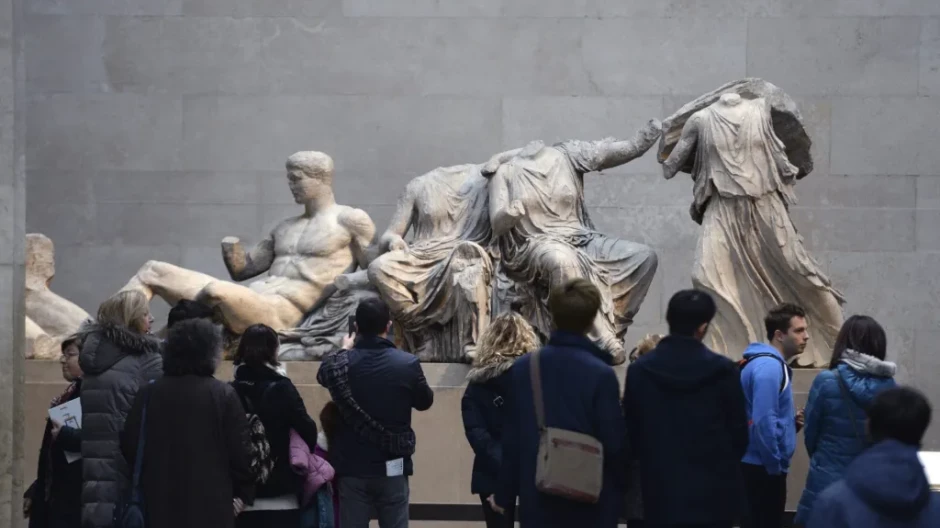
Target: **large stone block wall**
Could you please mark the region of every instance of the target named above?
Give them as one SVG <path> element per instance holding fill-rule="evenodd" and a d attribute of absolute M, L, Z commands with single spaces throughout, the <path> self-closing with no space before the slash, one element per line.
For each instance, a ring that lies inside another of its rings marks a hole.
<path fill-rule="evenodd" d="M 30 0 L 25 7 L 26 164 L 28 187 L 27 229 L 47 233 L 56 242 L 58 274 L 52 288 L 91 311 L 148 259 L 157 258 L 224 277 L 218 244 L 225 234 L 256 242 L 275 221 L 294 211 L 281 169 L 286 156 L 299 149 L 321 149 L 335 156 L 337 199 L 366 209 L 383 230 L 407 180 L 436 166 L 484 160 L 497 151 L 535 140 L 629 136 L 650 117 L 663 117 L 697 95 L 732 79 L 758 75 L 784 88 L 800 102 L 815 143 L 816 171 L 797 186 L 801 202 L 792 212 L 809 248 L 848 297 L 848 313 L 867 312 L 882 321 L 890 332 L 890 356 L 901 364 L 901 379 L 921 386 L 940 407 L 940 354 L 940 228 L 940 1 L 924 0 Z M 595 221 L 605 232 L 645 242 L 659 250 L 662 264 L 633 334 L 662 328 L 664 302 L 687 283 L 698 228 L 687 216 L 692 184 L 683 176 L 665 183 L 651 154 L 625 167 L 587 178 L 587 198 Z M 940 449 L 940 426 L 931 434 L 932 445 Z"/>

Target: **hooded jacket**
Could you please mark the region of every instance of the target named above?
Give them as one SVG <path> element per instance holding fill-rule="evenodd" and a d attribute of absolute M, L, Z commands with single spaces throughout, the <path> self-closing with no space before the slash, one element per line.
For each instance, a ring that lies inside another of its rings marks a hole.
<path fill-rule="evenodd" d="M 750 441 L 742 461 L 747 464 L 761 466 L 771 475 L 781 475 L 789 472 L 790 463 L 796 448 L 796 424 L 791 382 L 791 372 L 780 352 L 772 346 L 761 343 L 751 343 L 744 353 L 744 359 L 761 354 L 769 354 L 775 357 L 757 357 L 748 362 L 741 372 L 741 384 L 745 395 Z"/>
<path fill-rule="evenodd" d="M 502 459 L 502 450 L 501 443 L 504 419 L 507 410 L 506 403 L 511 388 L 509 370 L 516 358 L 508 358 L 471 369 L 467 377 L 468 384 L 461 403 L 463 425 L 466 437 L 474 453 L 474 458 L 471 482 L 471 494 L 490 495 L 496 491 L 499 470 Z"/>
<path fill-rule="evenodd" d="M 95 323 L 84 328 L 79 363 L 84 374 L 81 394 L 83 475 L 82 498 L 82 527 L 108 527 L 112 525 L 113 510 L 117 502 L 123 499 L 127 490 L 130 471 L 120 451 L 120 433 L 140 387 L 162 376 L 161 342 L 152 336 L 137 333 L 123 326 Z"/>
<path fill-rule="evenodd" d="M 932 528 L 940 526 L 940 496 L 930 492 L 926 475 L 917 455 L 918 448 L 892 440 L 886 440 L 872 447 L 857 457 L 848 467 L 844 478 L 820 493 L 806 528 Z"/>
<path fill-rule="evenodd" d="M 804 433 L 805 442 L 810 458 L 810 465 L 806 483 L 798 508 L 795 523 L 805 524 L 813 507 L 817 495 L 842 477 L 847 467 L 865 448 L 865 429 L 866 409 L 877 394 L 896 385 L 893 378 L 896 369 L 895 365 L 870 356 L 847 350 L 843 356 L 852 364 L 840 363 L 835 370 L 825 370 L 816 377 L 810 390 L 806 410 L 806 419 Z M 837 376 L 841 377 L 845 385 L 847 394 L 843 395 Z"/>
<path fill-rule="evenodd" d="M 631 448 L 631 458 L 640 461 L 640 477 L 645 521 L 652 524 L 699 524 L 731 521 L 737 517 L 742 490 L 739 469 L 740 461 L 747 445 L 747 424 L 744 401 L 736 363 L 711 351 L 701 342 L 690 337 L 668 336 L 651 352 L 644 355 L 629 367 L 626 378 L 623 405 Z"/>
<path fill-rule="evenodd" d="M 320 488 L 334 479 L 335 471 L 326 459 L 316 453 L 317 447 L 311 450 L 302 437 L 291 428 L 290 433 L 289 456 L 292 470 L 303 478 L 301 498 L 300 502 L 301 508 L 309 505 Z"/>

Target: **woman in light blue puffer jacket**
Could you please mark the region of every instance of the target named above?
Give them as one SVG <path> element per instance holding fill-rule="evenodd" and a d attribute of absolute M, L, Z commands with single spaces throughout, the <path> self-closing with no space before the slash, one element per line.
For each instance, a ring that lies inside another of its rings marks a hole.
<path fill-rule="evenodd" d="M 811 387 L 805 411 L 805 443 L 810 459 L 810 466 L 805 488 L 800 500 L 794 524 L 801 526 L 807 522 L 818 494 L 842 477 L 849 463 L 867 447 L 865 424 L 867 407 L 878 393 L 894 386 L 895 364 L 886 361 L 886 337 L 884 329 L 872 317 L 855 315 L 849 318 L 842 327 L 836 341 L 829 369 L 819 374 Z"/>

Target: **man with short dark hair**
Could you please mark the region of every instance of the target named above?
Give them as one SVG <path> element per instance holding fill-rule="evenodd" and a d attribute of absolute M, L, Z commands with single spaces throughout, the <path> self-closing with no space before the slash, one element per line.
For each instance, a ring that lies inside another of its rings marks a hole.
<path fill-rule="evenodd" d="M 419 361 L 415 356 L 398 349 L 387 338 L 391 324 L 388 306 L 377 297 L 360 301 L 355 315 L 358 338 L 345 345 L 352 349 L 338 351 L 324 358 L 317 376 L 319 383 L 327 388 L 343 416 L 330 448 L 330 460 L 339 478 L 340 524 L 348 528 L 368 528 L 372 508 L 377 511 L 380 527 L 385 528 L 402 528 L 408 526 L 409 478 L 413 473 L 412 455 L 415 451 L 416 440 L 411 424 L 412 409 L 423 411 L 429 409 L 433 402 L 433 393 L 426 380 Z"/>
<path fill-rule="evenodd" d="M 502 440 L 502 462 L 497 493 L 490 501 L 497 512 L 515 504 L 519 497 L 519 519 L 522 527 L 579 526 L 598 528 L 613 528 L 617 526 L 624 486 L 626 463 L 624 457 L 626 436 L 619 401 L 619 384 L 611 366 L 612 356 L 599 348 L 587 337 L 600 307 L 601 299 L 597 287 L 585 279 L 574 279 L 552 290 L 548 303 L 555 327 L 548 344 L 537 351 L 546 426 L 585 434 L 598 440 L 603 446 L 603 487 L 597 504 L 582 503 L 539 492 L 536 488 L 536 462 L 540 439 L 540 433 L 535 412 L 531 366 L 532 354 L 528 354 L 515 361 L 510 372 L 513 391 L 509 400 Z"/>
<path fill-rule="evenodd" d="M 630 455 L 640 463 L 644 519 L 649 526 L 671 527 L 730 528 L 738 515 L 742 490 L 739 474 L 739 463 L 747 444 L 747 423 L 737 367 L 732 361 L 708 349 L 702 342 L 716 313 L 716 304 L 707 292 L 684 289 L 670 299 L 666 315 L 669 331 L 653 351 L 641 356 L 628 369 L 623 400 L 623 407 L 632 450 Z"/>
<path fill-rule="evenodd" d="M 848 467 L 843 479 L 828 487 L 816 500 L 807 528 L 932 528 L 940 526 L 940 496 L 932 492 L 917 454 L 924 434 L 930 422 L 932 412 L 930 404 L 922 394 L 912 388 L 898 387 L 883 391 L 876 396 L 868 410 L 868 433 L 874 445 L 857 457 Z"/>
<path fill-rule="evenodd" d="M 806 314 L 802 307 L 786 303 L 773 308 L 765 317 L 765 327 L 768 343 L 753 343 L 745 350 L 741 364 L 741 383 L 745 396 L 749 427 L 749 447 L 742 460 L 742 472 L 746 485 L 747 509 L 743 525 L 746 528 L 779 528 L 783 521 L 786 499 L 786 482 L 791 459 L 795 451 L 798 426 L 794 408 L 791 382 L 792 372 L 788 363 L 804 350 L 808 341 Z"/>

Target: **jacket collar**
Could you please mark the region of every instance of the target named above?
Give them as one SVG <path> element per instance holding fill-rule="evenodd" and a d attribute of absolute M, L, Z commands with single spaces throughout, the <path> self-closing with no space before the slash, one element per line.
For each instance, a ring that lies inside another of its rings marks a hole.
<path fill-rule="evenodd" d="M 354 348 L 362 350 L 382 350 L 392 348 L 398 348 L 390 340 L 376 336 L 359 336 L 356 341 Z"/>
<path fill-rule="evenodd" d="M 593 355 L 600 359 L 609 365 L 613 365 L 612 356 L 602 350 L 589 339 L 586 336 L 565 331 L 557 330 L 552 332 L 548 344 L 554 346 L 567 347 L 580 349 Z"/>

